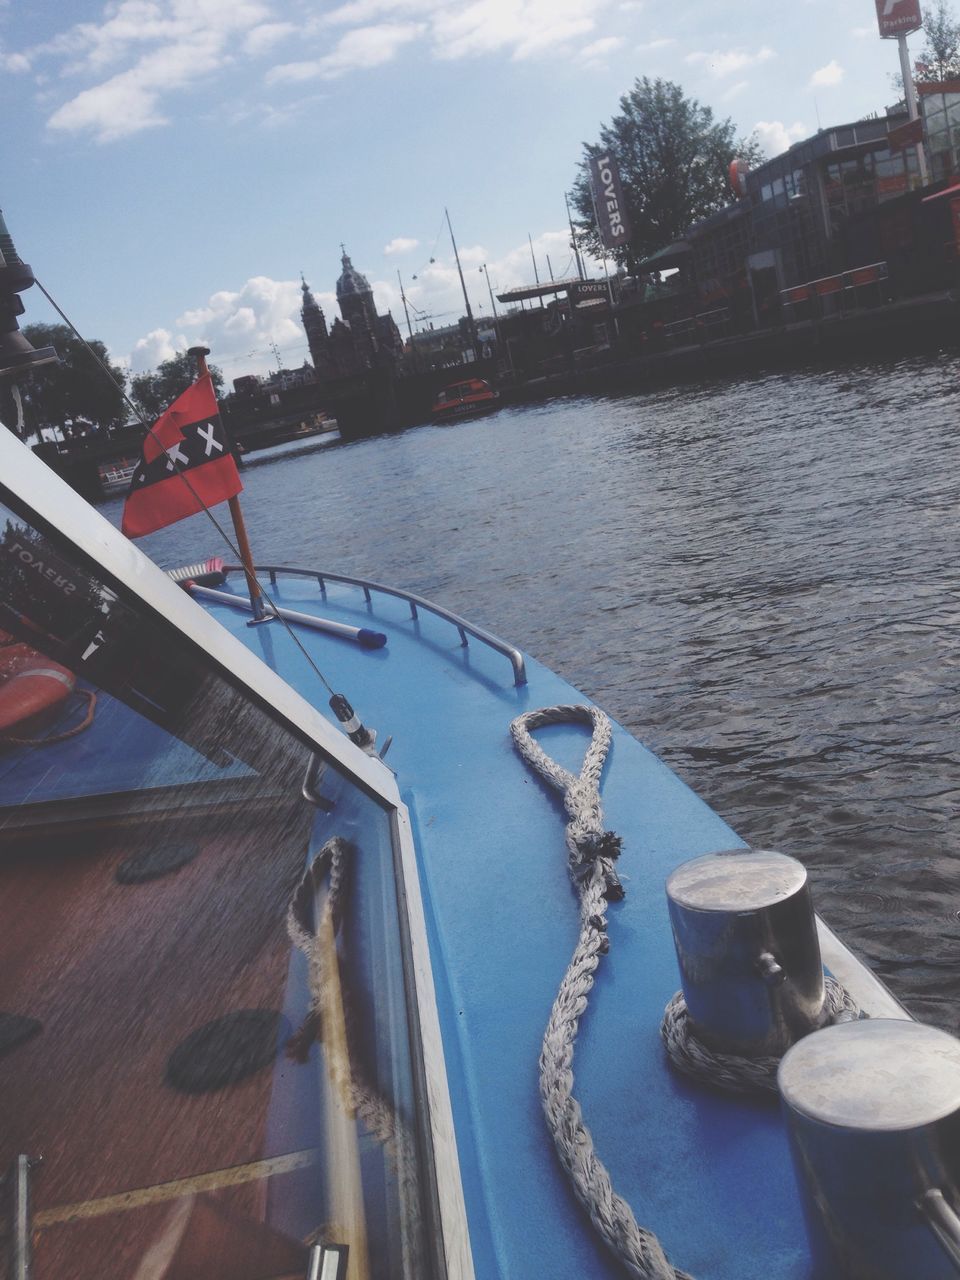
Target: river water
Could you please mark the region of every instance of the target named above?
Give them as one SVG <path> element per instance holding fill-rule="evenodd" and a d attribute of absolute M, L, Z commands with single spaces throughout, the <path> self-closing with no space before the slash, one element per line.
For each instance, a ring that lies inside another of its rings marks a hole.
<path fill-rule="evenodd" d="M 750 843 L 791 853 L 809 866 L 817 907 L 919 1018 L 960 1031 L 960 856 L 955 818 L 960 791 L 960 595 L 957 578 L 960 489 L 960 386 L 955 355 L 892 364 L 797 372 L 606 398 L 567 398 L 444 427 L 431 426 L 250 465 L 244 473 L 244 505 L 257 556 L 265 562 L 317 565 L 411 588 L 518 644 L 588 693 L 669 763 Z M 146 551 L 167 566 L 216 552 L 201 516 L 142 540 Z M 112 499 L 103 509 L 118 524 L 121 502 Z"/>

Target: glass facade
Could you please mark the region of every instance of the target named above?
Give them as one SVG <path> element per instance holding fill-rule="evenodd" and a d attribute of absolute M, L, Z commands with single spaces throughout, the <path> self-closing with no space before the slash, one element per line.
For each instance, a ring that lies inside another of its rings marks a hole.
<path fill-rule="evenodd" d="M 835 234 L 845 219 L 920 186 L 918 161 L 915 148 L 909 147 L 902 151 L 870 152 L 851 158 L 831 159 L 822 165 L 823 187 L 832 230 Z"/>
<path fill-rule="evenodd" d="M 932 179 L 938 180 L 960 173 L 960 84 L 933 92 L 922 92 L 921 97 L 922 110 Z"/>

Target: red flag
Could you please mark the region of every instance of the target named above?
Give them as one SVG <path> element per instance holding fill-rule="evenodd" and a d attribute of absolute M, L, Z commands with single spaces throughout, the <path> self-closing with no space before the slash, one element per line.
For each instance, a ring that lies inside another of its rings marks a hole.
<path fill-rule="evenodd" d="M 144 440 L 141 460 L 134 474 L 123 511 L 122 532 L 129 537 L 140 537 L 233 497 L 241 491 L 242 484 L 220 420 L 215 393 L 209 373 L 203 375 L 166 410 Z"/>

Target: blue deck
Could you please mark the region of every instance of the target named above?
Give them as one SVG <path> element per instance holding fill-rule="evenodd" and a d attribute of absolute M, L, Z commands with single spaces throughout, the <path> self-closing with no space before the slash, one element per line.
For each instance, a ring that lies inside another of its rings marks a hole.
<path fill-rule="evenodd" d="M 332 585 L 322 600 L 316 582 L 281 576 L 273 597 L 279 604 L 387 633 L 387 648 L 373 651 L 298 626 L 297 633 L 333 687 L 346 693 L 367 725 L 394 738 L 389 757 L 414 824 L 477 1277 L 616 1277 L 622 1275 L 596 1241 L 554 1155 L 537 1098 L 537 1063 L 543 1028 L 578 933 L 577 901 L 566 872 L 562 804 L 527 768 L 513 748 L 507 726 L 521 710 L 586 699 L 553 673 L 528 660 L 528 686 L 516 688 L 508 659 L 473 640 L 465 650 L 453 625 L 424 613 L 414 622 L 402 600 L 377 595 L 369 606 L 357 589 Z M 640 1223 L 658 1234 L 672 1262 L 702 1280 L 799 1280 L 810 1275 L 804 1233 L 784 1132 L 775 1103 L 739 1100 L 690 1085 L 667 1068 L 658 1032 L 664 1006 L 679 984 L 663 888 L 668 871 L 686 858 L 741 844 L 732 831 L 651 753 L 617 725 L 601 788 L 606 825 L 624 837 L 619 868 L 628 896 L 609 910 L 610 949 L 581 1029 L 575 1061 L 576 1091 L 600 1156 Z M 279 623 L 249 627 L 248 616 L 223 604 L 208 611 L 310 700 L 326 711 L 326 692 Z M 585 730 L 553 728 L 537 734 L 549 753 L 576 772 L 588 738 Z"/>

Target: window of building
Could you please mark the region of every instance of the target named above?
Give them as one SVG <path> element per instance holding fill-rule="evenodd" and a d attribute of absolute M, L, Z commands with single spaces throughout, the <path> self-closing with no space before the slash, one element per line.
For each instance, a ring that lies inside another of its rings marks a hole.
<path fill-rule="evenodd" d="M 933 178 L 938 179 L 950 176 L 960 171 L 960 93 L 932 93 L 921 95 L 921 106 L 925 127 L 926 140 Z"/>

